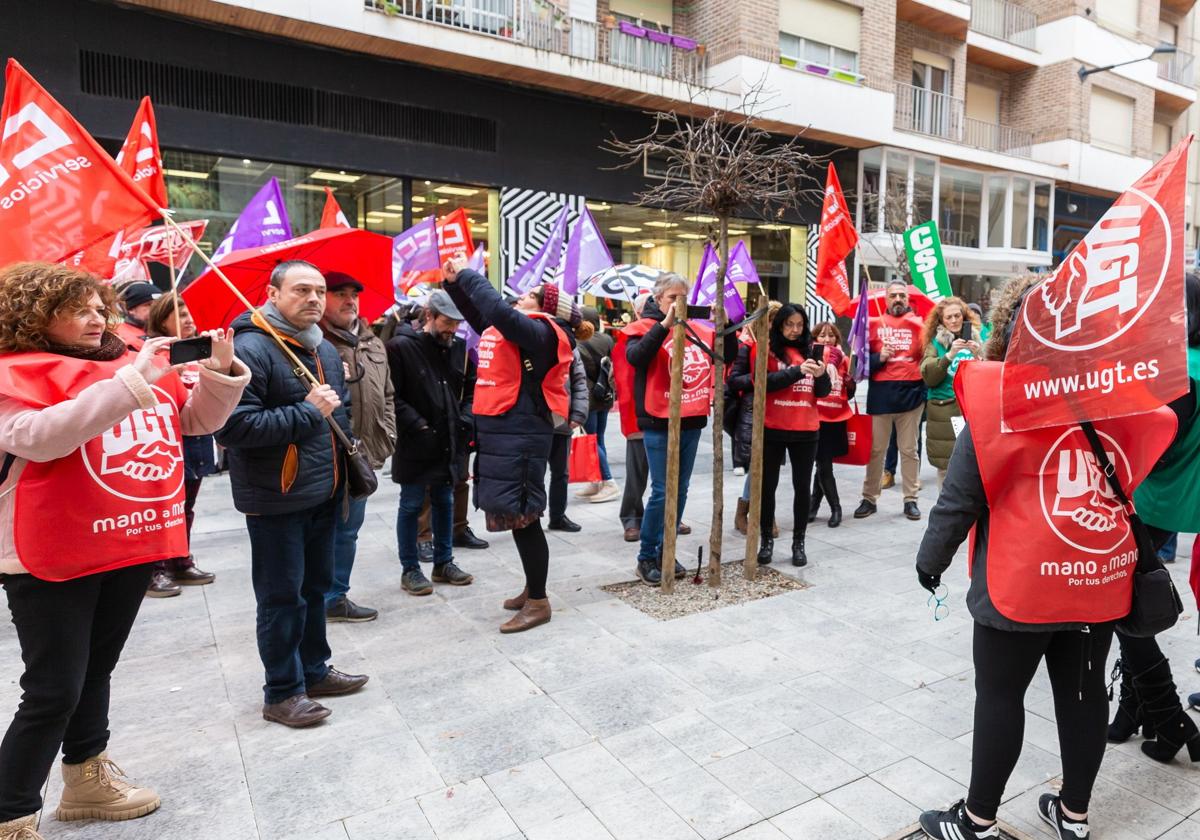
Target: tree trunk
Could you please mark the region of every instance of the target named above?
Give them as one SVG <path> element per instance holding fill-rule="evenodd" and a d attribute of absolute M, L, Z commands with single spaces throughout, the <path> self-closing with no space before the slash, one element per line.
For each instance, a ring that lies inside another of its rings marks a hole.
<path fill-rule="evenodd" d="M 666 495 L 664 517 L 664 528 L 660 569 L 662 591 L 669 594 L 673 591 L 675 575 L 675 560 L 677 536 L 680 457 L 682 379 L 685 350 L 685 323 L 687 311 L 687 296 L 682 296 L 675 301 L 675 323 L 672 329 L 671 378 L 668 428 L 666 475 Z"/>
<path fill-rule="evenodd" d="M 745 577 L 749 580 L 755 580 L 757 575 L 757 556 L 760 526 L 762 495 L 763 438 L 766 392 L 767 365 L 769 348 L 769 313 L 764 313 L 753 325 L 756 349 L 753 376 L 754 385 L 753 398 L 753 414 L 750 469 L 750 502 L 747 525 L 744 567 Z M 764 305 L 770 302 L 763 296 Z"/>
<path fill-rule="evenodd" d="M 710 532 L 709 568 L 708 583 L 713 588 L 721 586 L 721 574 L 724 504 L 723 418 L 725 407 L 724 388 L 725 376 L 724 341 L 722 333 L 726 326 L 726 313 L 724 301 L 724 287 L 729 255 L 728 240 L 728 217 L 722 216 L 719 222 L 719 232 L 718 253 L 721 261 L 718 268 L 714 307 L 714 392 L 712 425 L 713 433 L 713 489 L 712 520 Z"/>

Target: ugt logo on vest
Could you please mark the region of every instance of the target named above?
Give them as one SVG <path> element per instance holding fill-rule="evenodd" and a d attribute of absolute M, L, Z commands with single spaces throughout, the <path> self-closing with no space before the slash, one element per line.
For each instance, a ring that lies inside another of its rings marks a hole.
<path fill-rule="evenodd" d="M 1167 214 L 1159 203 L 1142 191 L 1131 188 L 1110 208 L 1051 279 L 1042 285 L 1022 309 L 1026 327 L 1039 342 L 1056 350 L 1081 351 L 1105 345 L 1128 330 L 1155 300 L 1165 281 L 1172 258 L 1172 240 Z"/>
<path fill-rule="evenodd" d="M 1081 428 L 1074 426 L 1062 434 L 1049 449 L 1042 463 L 1040 492 L 1042 512 L 1054 533 L 1066 544 L 1080 551 L 1095 554 L 1111 554 L 1124 540 L 1129 530 L 1129 523 L 1121 504 L 1098 463 Z M 1112 437 L 1098 431 L 1108 457 L 1124 487 L 1133 485 L 1132 470 L 1127 456 Z"/>
<path fill-rule="evenodd" d="M 88 442 L 81 450 L 86 470 L 98 484 L 114 496 L 131 501 L 159 501 L 174 498 L 183 482 L 182 455 L 181 443 L 175 431 L 175 405 L 161 388 L 151 386 L 159 400 L 152 409 L 135 411 L 99 437 Z"/>

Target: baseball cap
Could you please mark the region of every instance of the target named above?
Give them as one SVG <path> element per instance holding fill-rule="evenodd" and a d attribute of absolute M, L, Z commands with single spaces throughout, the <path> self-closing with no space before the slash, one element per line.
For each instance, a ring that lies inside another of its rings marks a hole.
<path fill-rule="evenodd" d="M 161 291 L 153 284 L 142 282 L 135 282 L 126 287 L 121 297 L 126 308 L 130 309 L 155 300 L 161 296 Z"/>
<path fill-rule="evenodd" d="M 426 304 L 427 307 L 436 313 L 457 321 L 463 321 L 464 317 L 461 312 L 455 305 L 448 293 L 444 290 L 438 289 L 431 293 Z"/>

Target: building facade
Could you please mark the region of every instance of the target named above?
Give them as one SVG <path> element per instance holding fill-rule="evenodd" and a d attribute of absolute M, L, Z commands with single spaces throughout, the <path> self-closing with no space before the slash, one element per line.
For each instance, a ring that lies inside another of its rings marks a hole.
<path fill-rule="evenodd" d="M 559 208 L 589 206 L 618 261 L 650 264 L 694 275 L 714 219 L 637 204 L 637 195 L 654 176 L 652 165 L 622 169 L 602 147 L 607 137 L 637 138 L 650 126 L 646 110 L 737 106 L 749 90 L 762 87 L 762 123 L 782 136 L 801 134 L 810 152 L 832 155 L 864 239 L 855 259 L 858 274 L 882 282 L 904 261 L 899 234 L 914 223 L 936 219 L 956 291 L 987 307 L 998 284 L 1016 272 L 1049 268 L 1066 253 L 1116 195 L 1197 124 L 1192 56 L 1197 39 L 1190 0 L 783 0 L 124 0 L 120 3 L 74 0 L 45 4 L 0 0 L 0 50 L 19 59 L 104 142 L 119 143 L 143 93 L 155 101 L 172 203 L 182 217 L 208 217 L 210 248 L 266 177 L 280 178 L 296 233 L 315 227 L 328 185 L 350 217 L 369 229 L 392 234 L 428 214 L 466 208 L 476 240 L 487 244 L 494 281 L 540 244 Z M 819 208 L 811 205 L 781 219 L 740 219 L 731 234 L 746 241 L 773 295 L 802 300 Z M 1194 150 L 1189 171 L 1189 222 L 1198 208 Z M 1126 66 L 1081 78 L 1078 70 L 1131 60 Z M 1190 223 L 1186 238 L 1191 259 L 1200 231 Z"/>

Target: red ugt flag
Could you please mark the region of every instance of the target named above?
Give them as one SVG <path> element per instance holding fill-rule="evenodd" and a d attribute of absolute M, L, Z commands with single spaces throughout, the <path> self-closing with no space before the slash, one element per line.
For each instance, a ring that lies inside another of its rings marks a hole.
<path fill-rule="evenodd" d="M 61 105 L 12 58 L 6 67 L 4 96 L 0 116 L 0 266 L 24 260 L 61 261 L 118 231 L 140 227 L 159 215 L 157 204 L 131 179 Z"/>
<path fill-rule="evenodd" d="M 330 187 L 325 187 L 326 199 L 319 228 L 323 229 L 330 228 L 344 228 L 348 229 L 352 227 L 348 222 Z"/>
<path fill-rule="evenodd" d="M 1006 430 L 1018 431 L 1146 413 L 1188 392 L 1183 242 L 1188 136 L 1119 197 L 1052 275 L 1030 289 L 1018 314 L 1004 365 L 1002 392 L 1002 422 Z"/>
<path fill-rule="evenodd" d="M 474 253 L 474 245 L 470 230 L 469 218 L 465 209 L 460 207 L 448 215 L 438 218 L 436 224 L 436 235 L 440 262 L 443 263 L 460 252 L 469 255 Z M 433 270 L 405 272 L 400 282 L 400 291 L 407 295 L 412 288 L 423 283 L 436 284 L 441 280 L 441 268 Z"/>
<path fill-rule="evenodd" d="M 164 178 L 163 167 L 159 146 L 155 116 L 149 96 L 142 99 L 128 135 L 116 158 L 117 163 L 161 208 L 168 205 L 168 196 Z"/>
<path fill-rule="evenodd" d="M 829 163 L 820 226 L 817 261 L 816 293 L 828 302 L 838 315 L 845 315 L 852 303 L 845 263 L 846 258 L 858 242 L 858 234 L 853 225 L 834 166 Z"/>

